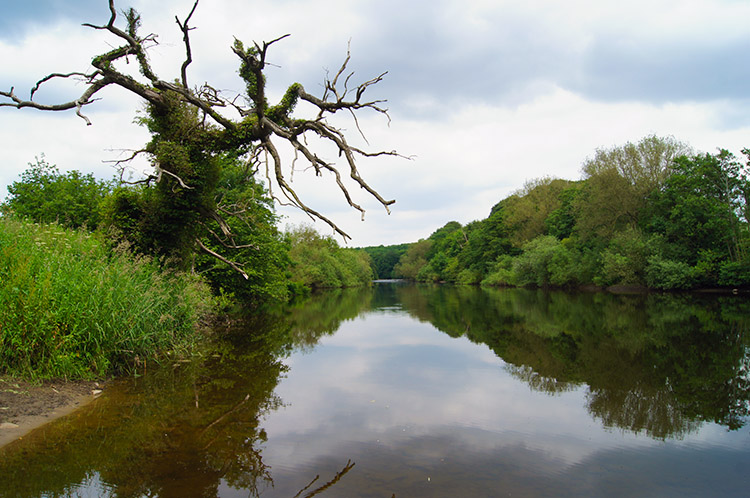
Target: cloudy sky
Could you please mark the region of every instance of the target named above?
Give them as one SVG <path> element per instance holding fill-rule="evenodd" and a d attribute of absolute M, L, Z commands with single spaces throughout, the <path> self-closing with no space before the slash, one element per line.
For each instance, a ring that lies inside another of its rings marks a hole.
<path fill-rule="evenodd" d="M 372 113 L 359 117 L 371 150 L 395 150 L 411 159 L 382 158 L 360 162 L 361 175 L 387 199 L 396 199 L 391 215 L 356 188 L 356 198 L 368 211 L 363 223 L 331 185 L 331 178 L 317 178 L 300 168 L 293 183 L 307 203 L 335 220 L 352 238 L 351 246 L 412 242 L 424 238 L 451 219 L 464 223 L 487 217 L 491 206 L 531 179 L 547 176 L 578 180 L 582 162 L 599 148 L 611 147 L 649 135 L 672 136 L 708 153 L 724 147 L 738 154 L 750 141 L 750 65 L 747 60 L 750 49 L 750 2 L 739 0 L 566 0 L 438 0 L 428 1 L 362 0 L 202 0 L 191 22 L 194 57 L 188 76 L 193 85 L 207 82 L 231 95 L 241 91 L 236 58 L 229 48 L 235 36 L 247 43 L 267 41 L 288 33 L 292 36 L 272 46 L 268 60 L 275 65 L 266 72 L 272 99 L 281 95 L 288 84 L 297 81 L 318 96 L 326 71 L 336 72 L 351 45 L 353 81 L 362 82 L 387 70 L 385 81 L 371 89 L 371 98 L 387 99 L 392 122 Z M 0 194 L 40 154 L 63 170 L 76 169 L 109 179 L 115 170 L 105 161 L 122 157 L 123 150 L 140 148 L 149 138 L 145 130 L 131 123 L 141 103 L 116 88 L 99 92 L 102 99 L 86 110 L 94 125 L 88 126 L 72 112 L 56 113 L 0 108 Z M 109 16 L 106 0 L 32 0 L 24 2 L 5 2 L 0 19 L 0 88 L 25 96 L 37 80 L 53 72 L 88 71 L 90 58 L 106 51 L 117 41 L 80 23 L 106 24 Z M 165 81 L 178 77 L 185 49 L 173 16 L 185 17 L 193 0 L 118 0 L 118 8 L 133 6 L 143 14 L 143 33 L 158 32 L 160 44 L 151 51 L 152 64 Z M 67 101 L 80 95 L 83 87 L 58 81 L 49 84 L 34 97 L 41 102 Z M 353 123 L 342 121 L 355 143 L 364 146 Z M 288 224 L 305 220 L 300 214 L 281 208 Z M 315 226 L 323 233 L 331 232 L 319 221 Z"/>

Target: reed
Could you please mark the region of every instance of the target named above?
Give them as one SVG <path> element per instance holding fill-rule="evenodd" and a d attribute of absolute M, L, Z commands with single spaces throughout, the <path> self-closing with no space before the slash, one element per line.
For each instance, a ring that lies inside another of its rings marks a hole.
<path fill-rule="evenodd" d="M 102 235 L 65 229 L 57 225 L 42 225 L 3 218 L 0 222 L 0 374 L 37 378 L 93 378 L 140 368 L 147 362 L 167 354 L 179 354 L 189 351 L 199 338 L 199 324 L 213 311 L 214 301 L 209 289 L 197 276 L 165 270 L 154 259 L 134 256 L 126 247 L 111 247 Z"/>

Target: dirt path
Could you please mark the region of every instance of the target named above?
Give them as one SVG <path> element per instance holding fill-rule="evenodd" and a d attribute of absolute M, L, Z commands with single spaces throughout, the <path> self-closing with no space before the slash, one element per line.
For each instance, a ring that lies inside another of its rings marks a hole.
<path fill-rule="evenodd" d="M 34 429 L 71 412 L 93 400 L 101 390 L 99 383 L 91 381 L 68 382 L 62 381 L 50 381 L 39 384 L 31 383 L 12 378 L 0 377 L 0 447 L 22 437 Z"/>

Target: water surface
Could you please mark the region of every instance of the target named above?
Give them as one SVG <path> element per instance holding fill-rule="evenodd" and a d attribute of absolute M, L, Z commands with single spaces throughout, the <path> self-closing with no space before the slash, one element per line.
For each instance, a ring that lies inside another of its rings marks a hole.
<path fill-rule="evenodd" d="M 750 485 L 750 433 L 747 425 L 750 408 L 750 306 L 744 297 L 657 294 L 623 295 L 380 284 L 371 289 L 328 292 L 277 314 L 253 319 L 217 335 L 222 338 L 203 357 L 150 370 L 141 377 L 118 382 L 93 404 L 0 451 L 0 496 L 257 496 L 270 497 L 317 496 L 333 497 L 578 496 L 745 496 Z"/>

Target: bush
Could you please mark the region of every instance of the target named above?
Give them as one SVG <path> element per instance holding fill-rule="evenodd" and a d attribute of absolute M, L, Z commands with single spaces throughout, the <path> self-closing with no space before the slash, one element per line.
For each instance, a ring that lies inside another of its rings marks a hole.
<path fill-rule="evenodd" d="M 652 256 L 648 260 L 645 272 L 646 283 L 650 288 L 666 290 L 677 289 L 686 289 L 691 287 L 695 284 L 696 278 L 696 272 L 694 268 L 687 264 L 682 262 L 664 259 L 659 256 Z"/>
<path fill-rule="evenodd" d="M 528 285 L 542 287 L 550 285 L 551 279 L 550 263 L 560 247 L 560 241 L 554 236 L 543 235 L 535 238 L 524 245 L 522 254 L 515 259 L 512 269 L 513 273 L 513 279 L 517 285 L 524 286 Z"/>
<path fill-rule="evenodd" d="M 570 239 L 565 239 L 556 247 L 549 262 L 548 267 L 550 274 L 549 278 L 552 285 L 560 287 L 577 285 L 588 280 L 586 275 L 585 266 L 582 260 L 582 255 L 580 251 L 570 248 Z"/>
<path fill-rule="evenodd" d="M 512 269 L 514 258 L 509 255 L 501 255 L 491 268 L 488 274 L 481 283 L 482 285 L 491 286 L 510 286 L 514 285 L 513 274 Z"/>
<path fill-rule="evenodd" d="M 738 287 L 750 285 L 750 261 L 742 261 L 738 262 L 726 261 L 719 265 L 719 271 L 718 284 L 722 286 Z"/>
<path fill-rule="evenodd" d="M 482 281 L 482 277 L 480 272 L 475 270 L 465 269 L 458 273 L 455 283 L 462 285 L 474 285 L 478 284 Z"/>
<path fill-rule="evenodd" d="M 649 252 L 650 243 L 649 239 L 643 236 L 640 231 L 631 228 L 617 234 L 613 237 L 608 246 L 601 254 L 601 268 L 594 280 L 598 285 L 613 285 L 617 284 L 628 285 L 640 285 L 644 283 L 644 273 Z"/>

